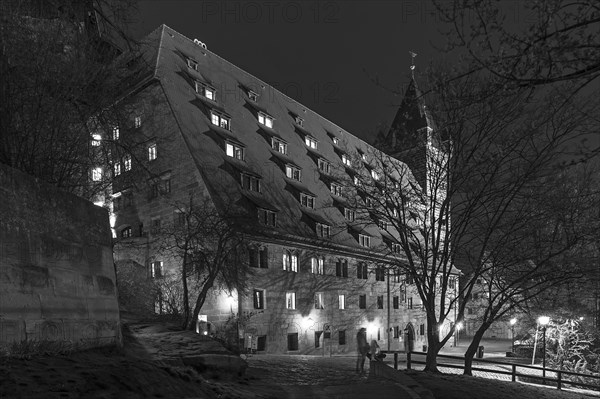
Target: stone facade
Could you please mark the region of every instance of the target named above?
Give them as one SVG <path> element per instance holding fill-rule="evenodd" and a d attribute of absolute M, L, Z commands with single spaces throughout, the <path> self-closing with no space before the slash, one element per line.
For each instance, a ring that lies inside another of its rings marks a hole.
<path fill-rule="evenodd" d="M 107 211 L 73 195 L 61 191 L 11 168 L 0 165 L 0 189 L 2 201 L 0 208 L 0 308 L 0 344 L 30 340 L 64 341 L 83 347 L 120 343 L 120 327 L 110 231 Z"/>

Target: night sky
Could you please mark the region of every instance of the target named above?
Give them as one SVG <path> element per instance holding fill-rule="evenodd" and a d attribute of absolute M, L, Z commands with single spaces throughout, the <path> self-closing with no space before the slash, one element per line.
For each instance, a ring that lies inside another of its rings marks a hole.
<path fill-rule="evenodd" d="M 286 94 L 357 136 L 372 142 L 378 123 L 391 123 L 401 99 L 393 90 L 402 94 L 410 76 L 411 50 L 417 53 L 416 62 L 417 68 L 425 69 L 428 63 L 439 60 L 444 55 L 438 50 L 444 43 L 437 14 L 429 0 L 373 1 L 275 1 L 271 0 L 249 1 L 242 0 L 230 1 L 153 1 L 140 1 L 138 20 L 134 34 L 139 39 L 163 23 L 192 39 L 197 39 L 205 43 L 211 51 L 279 89 Z M 372 77 L 378 77 L 382 88 L 372 81 Z"/>

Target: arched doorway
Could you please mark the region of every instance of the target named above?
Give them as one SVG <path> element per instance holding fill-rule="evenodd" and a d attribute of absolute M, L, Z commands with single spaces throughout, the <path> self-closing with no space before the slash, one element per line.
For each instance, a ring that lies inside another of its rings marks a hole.
<path fill-rule="evenodd" d="M 414 351 L 415 339 L 415 331 L 413 325 L 409 322 L 406 326 L 404 330 L 404 343 L 405 351 L 408 352 L 412 352 Z"/>

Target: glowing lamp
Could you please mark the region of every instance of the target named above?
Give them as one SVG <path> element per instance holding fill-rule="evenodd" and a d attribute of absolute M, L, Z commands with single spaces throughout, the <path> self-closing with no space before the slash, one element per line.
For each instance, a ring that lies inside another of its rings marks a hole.
<path fill-rule="evenodd" d="M 550 317 L 546 316 L 540 316 L 538 319 L 539 324 L 543 326 L 545 326 L 549 323 L 550 319 Z"/>

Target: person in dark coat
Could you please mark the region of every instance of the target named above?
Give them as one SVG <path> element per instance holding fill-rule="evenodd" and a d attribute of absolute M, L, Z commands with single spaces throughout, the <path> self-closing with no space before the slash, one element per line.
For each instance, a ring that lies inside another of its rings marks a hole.
<path fill-rule="evenodd" d="M 366 334 L 366 328 L 360 328 L 358 332 L 356 337 L 357 343 L 357 353 L 356 372 L 364 373 L 364 367 L 365 359 L 369 351 L 370 346 L 367 341 Z"/>

